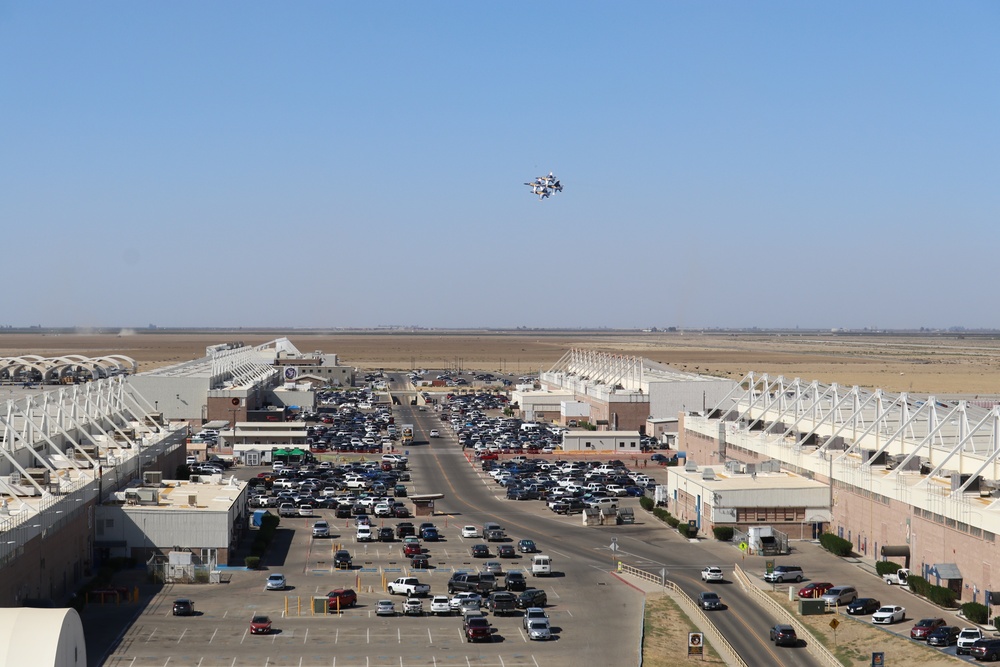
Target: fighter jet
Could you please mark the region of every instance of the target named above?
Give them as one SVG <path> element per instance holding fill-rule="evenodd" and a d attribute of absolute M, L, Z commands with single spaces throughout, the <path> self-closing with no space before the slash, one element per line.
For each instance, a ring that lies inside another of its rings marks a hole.
<path fill-rule="evenodd" d="M 551 172 L 546 176 L 538 176 L 533 181 L 524 183 L 531 188 L 532 193 L 538 195 L 540 200 L 550 197 L 553 192 L 557 193 L 562 191 L 562 186 L 560 181 Z"/>

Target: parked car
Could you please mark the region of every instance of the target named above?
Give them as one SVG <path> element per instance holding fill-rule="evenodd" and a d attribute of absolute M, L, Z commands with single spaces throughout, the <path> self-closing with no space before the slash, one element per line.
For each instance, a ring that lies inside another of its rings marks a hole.
<path fill-rule="evenodd" d="M 269 634 L 271 631 L 272 622 L 268 615 L 255 614 L 257 615 L 252 616 L 250 623 L 250 634 Z"/>
<path fill-rule="evenodd" d="M 463 527 L 461 531 L 461 536 L 464 538 L 475 538 L 479 537 L 479 535 L 477 527 L 469 525 Z"/>
<path fill-rule="evenodd" d="M 956 646 L 956 654 L 960 655 L 969 654 L 974 643 L 984 638 L 983 632 L 978 628 L 963 628 L 958 635 Z"/>
<path fill-rule="evenodd" d="M 517 600 L 513 593 L 502 591 L 495 591 L 487 597 L 486 605 L 490 612 L 496 615 L 513 613 L 518 608 L 516 604 Z"/>
<path fill-rule="evenodd" d="M 410 616 L 422 616 L 424 612 L 423 611 L 422 601 L 417 598 L 407 598 L 403 604 L 403 615 Z"/>
<path fill-rule="evenodd" d="M 413 569 L 429 569 L 430 566 L 428 557 L 424 554 L 420 554 L 412 557 L 410 561 L 410 567 Z"/>
<path fill-rule="evenodd" d="M 503 570 L 502 563 L 499 561 L 486 561 L 482 566 L 481 570 L 495 575 L 503 575 Z"/>
<path fill-rule="evenodd" d="M 312 534 L 314 538 L 325 538 L 330 536 L 330 531 L 328 522 L 324 520 L 321 520 L 313 523 Z"/>
<path fill-rule="evenodd" d="M 957 626 L 941 626 L 930 633 L 927 637 L 927 644 L 933 646 L 942 646 L 946 647 L 956 643 L 960 630 Z"/>
<path fill-rule="evenodd" d="M 490 555 L 489 547 L 485 544 L 476 544 L 471 547 L 470 552 L 471 556 L 477 558 L 488 558 L 491 554 Z"/>
<path fill-rule="evenodd" d="M 352 589 L 349 588 L 345 589 L 337 589 L 331 590 L 328 594 L 328 603 L 329 611 L 332 612 L 348 607 L 354 607 L 357 603 L 357 593 Z"/>
<path fill-rule="evenodd" d="M 408 536 L 413 536 L 416 534 L 416 530 L 412 523 L 408 522 L 400 522 L 396 528 L 396 534 L 399 539 L 402 539 Z"/>
<path fill-rule="evenodd" d="M 505 575 L 505 588 L 509 591 L 518 592 L 526 590 L 527 586 L 527 581 L 522 572 L 507 572 Z"/>
<path fill-rule="evenodd" d="M 476 592 L 467 591 L 458 593 L 450 599 L 449 603 L 452 609 L 461 613 L 468 611 L 479 611 L 482 604 L 482 596 Z"/>
<path fill-rule="evenodd" d="M 527 539 L 521 539 L 518 543 L 517 548 L 520 553 L 536 553 L 538 550 L 533 540 Z"/>
<path fill-rule="evenodd" d="M 701 579 L 706 582 L 711 581 L 721 582 L 724 581 L 724 575 L 722 569 L 716 566 L 710 566 L 704 568 L 701 572 Z"/>
<path fill-rule="evenodd" d="M 833 588 L 833 584 L 829 582 L 812 582 L 798 590 L 798 597 L 806 599 L 818 598 L 825 594 L 829 590 Z"/>
<path fill-rule="evenodd" d="M 698 596 L 698 606 L 704 610 L 714 610 L 723 608 L 722 602 L 720 596 L 714 592 L 700 592 Z"/>
<path fill-rule="evenodd" d="M 544 607 L 547 603 L 547 594 L 542 589 L 527 589 L 519 594 L 515 605 L 521 609 L 525 609 L 533 607 Z"/>
<path fill-rule="evenodd" d="M 995 661 L 1000 659 L 1000 639 L 980 639 L 975 642 L 970 649 L 970 655 L 977 660 Z"/>
<path fill-rule="evenodd" d="M 835 586 L 822 595 L 822 599 L 828 604 L 837 606 L 841 605 L 845 605 L 857 599 L 857 590 L 852 586 Z"/>
<path fill-rule="evenodd" d="M 381 542 L 394 542 L 394 530 L 390 527 L 383 527 L 378 530 L 377 539 Z"/>
<path fill-rule="evenodd" d="M 172 615 L 177 616 L 190 616 L 195 614 L 193 601 L 187 598 L 180 598 L 173 601 Z"/>
<path fill-rule="evenodd" d="M 526 609 L 522 618 L 522 627 L 526 629 L 531 622 L 542 622 L 549 626 L 550 620 L 544 609 L 537 607 L 531 607 Z"/>
<path fill-rule="evenodd" d="M 450 600 L 447 596 L 439 596 L 441 595 L 432 597 L 430 604 L 430 613 L 433 615 L 451 615 L 452 611 Z"/>
<path fill-rule="evenodd" d="M 867 615 L 875 613 L 881 606 L 881 602 L 873 598 L 858 598 L 847 606 L 847 613 L 853 615 Z"/>
<path fill-rule="evenodd" d="M 396 616 L 396 611 L 393 600 L 379 600 L 376 604 L 376 616 Z"/>
<path fill-rule="evenodd" d="M 788 581 L 802 582 L 804 576 L 802 568 L 798 566 L 786 565 L 776 565 L 770 573 L 765 573 L 763 579 L 770 583 L 782 583 Z"/>
<path fill-rule="evenodd" d="M 498 557 L 503 558 L 516 558 L 517 556 L 516 552 L 513 546 L 514 545 L 504 544 L 497 547 L 497 553 Z"/>
<path fill-rule="evenodd" d="M 905 620 L 905 608 L 901 606 L 883 606 L 876 611 L 872 617 L 872 622 L 876 624 L 890 624 Z"/>
<path fill-rule="evenodd" d="M 339 550 L 335 552 L 334 559 L 335 569 L 352 569 L 352 558 L 350 554 L 347 550 Z"/>
<path fill-rule="evenodd" d="M 798 639 L 793 627 L 789 625 L 779 624 L 771 627 L 769 632 L 770 640 L 774 642 L 776 646 L 798 646 Z"/>
<path fill-rule="evenodd" d="M 411 542 L 404 544 L 403 551 L 404 555 L 408 557 L 420 555 L 424 552 L 423 551 L 422 546 L 418 543 Z"/>
<path fill-rule="evenodd" d="M 467 614 L 464 619 L 463 624 L 463 631 L 466 637 L 467 642 L 484 641 L 492 641 L 492 628 L 486 618 L 476 615 Z"/>
<path fill-rule="evenodd" d="M 527 624 L 526 630 L 529 640 L 533 640 L 546 641 L 552 639 L 551 629 L 548 622 L 532 621 Z"/>
<path fill-rule="evenodd" d="M 920 620 L 911 628 L 910 635 L 911 639 L 921 640 L 925 640 L 929 634 L 938 628 L 946 625 L 946 621 L 942 618 L 925 618 Z"/>
<path fill-rule="evenodd" d="M 265 590 L 285 590 L 287 583 L 284 575 L 279 573 L 274 573 L 269 575 L 266 581 Z"/>

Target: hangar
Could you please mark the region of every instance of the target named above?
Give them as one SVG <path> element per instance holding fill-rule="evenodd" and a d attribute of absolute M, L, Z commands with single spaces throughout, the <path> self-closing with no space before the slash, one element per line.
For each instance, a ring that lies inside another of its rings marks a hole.
<path fill-rule="evenodd" d="M 994 572 L 991 565 L 1000 528 L 1000 406 L 979 406 L 965 400 L 939 400 L 932 396 L 901 394 L 749 373 L 725 398 L 703 413 L 688 411 L 681 415 L 679 447 L 691 458 L 709 465 L 724 465 L 727 460 L 753 464 L 775 462 L 783 469 L 827 484 L 833 505 L 830 530 L 853 543 L 856 553 L 871 560 L 879 559 L 883 547 L 909 549 L 911 567 L 932 583 L 952 588 L 963 601 L 984 602 L 986 591 L 1000 590 L 1000 572 Z"/>

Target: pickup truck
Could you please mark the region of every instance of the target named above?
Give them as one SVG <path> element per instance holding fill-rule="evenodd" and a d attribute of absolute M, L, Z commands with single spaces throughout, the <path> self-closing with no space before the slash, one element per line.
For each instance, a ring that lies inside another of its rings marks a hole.
<path fill-rule="evenodd" d="M 413 577 L 402 577 L 394 580 L 387 585 L 387 589 L 390 594 L 405 595 L 409 598 L 414 597 L 427 596 L 430 592 L 430 586 L 426 584 L 421 584 L 417 578 Z"/>
<path fill-rule="evenodd" d="M 957 639 L 956 650 L 956 654 L 961 655 L 966 655 L 971 654 L 972 645 L 977 641 L 984 638 L 983 632 L 978 628 L 962 628 Z"/>
<path fill-rule="evenodd" d="M 516 597 L 511 593 L 503 591 L 490 593 L 486 605 L 490 612 L 495 615 L 506 614 L 512 614 L 516 612 Z"/>
<path fill-rule="evenodd" d="M 890 585 L 894 584 L 903 585 L 903 586 L 907 585 L 907 581 L 910 574 L 909 570 L 905 568 L 901 568 L 895 572 L 883 574 L 882 577 L 885 582 Z"/>
<path fill-rule="evenodd" d="M 482 582 L 480 578 L 479 574 L 467 574 L 455 573 L 449 580 L 447 585 L 449 594 L 453 594 L 457 592 L 474 592 L 483 595 L 487 594 L 493 590 L 492 586 L 487 582 Z"/>

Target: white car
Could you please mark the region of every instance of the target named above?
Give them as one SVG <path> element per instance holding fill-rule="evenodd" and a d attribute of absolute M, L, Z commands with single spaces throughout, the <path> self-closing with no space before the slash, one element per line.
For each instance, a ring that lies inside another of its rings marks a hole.
<path fill-rule="evenodd" d="M 369 542 L 373 540 L 373 536 L 372 534 L 371 527 L 366 525 L 357 526 L 356 539 L 357 542 Z"/>
<path fill-rule="evenodd" d="M 883 606 L 876 611 L 872 617 L 872 622 L 878 624 L 889 624 L 905 620 L 905 608 L 901 606 Z"/>
<path fill-rule="evenodd" d="M 710 566 L 705 568 L 701 572 L 701 579 L 706 582 L 711 581 L 724 581 L 724 575 L 722 569 L 716 566 Z"/>
<path fill-rule="evenodd" d="M 479 537 L 479 535 L 477 527 L 469 525 L 470 526 L 464 526 L 461 531 L 461 536 L 464 538 L 475 538 Z"/>
<path fill-rule="evenodd" d="M 375 516 L 380 517 L 386 517 L 390 516 L 392 512 L 389 504 L 384 502 L 377 504 L 374 508 L 374 512 Z"/>
<path fill-rule="evenodd" d="M 451 615 L 452 611 L 450 600 L 447 596 L 435 596 L 431 599 L 430 606 L 430 611 L 432 615 Z"/>
<path fill-rule="evenodd" d="M 459 612 L 470 611 L 480 611 L 482 604 L 482 595 L 472 592 L 459 592 L 449 602 L 451 609 Z"/>
<path fill-rule="evenodd" d="M 438 429 L 431 429 L 429 432 L 429 437 L 434 438 L 439 438 L 440 434 Z"/>

